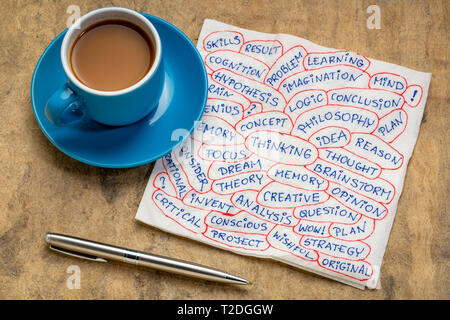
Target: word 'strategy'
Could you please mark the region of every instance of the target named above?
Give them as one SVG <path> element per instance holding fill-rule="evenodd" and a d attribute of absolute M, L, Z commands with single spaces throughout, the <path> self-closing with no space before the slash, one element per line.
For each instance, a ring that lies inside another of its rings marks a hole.
<path fill-rule="evenodd" d="M 266 35 L 206 20 L 197 44 L 208 73 L 208 99 L 203 116 L 190 137 L 177 148 L 156 163 L 136 219 L 168 231 L 239 253 L 272 258 L 360 287 L 376 288 L 379 277 L 379 268 L 395 212 L 407 162 L 414 146 L 430 80 L 430 75 L 366 58 L 360 54 L 318 47 L 303 39 L 280 35 Z"/>

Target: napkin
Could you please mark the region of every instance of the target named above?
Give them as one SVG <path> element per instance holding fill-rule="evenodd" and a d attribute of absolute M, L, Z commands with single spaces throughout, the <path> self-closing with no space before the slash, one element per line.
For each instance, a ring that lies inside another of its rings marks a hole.
<path fill-rule="evenodd" d="M 427 97 L 431 74 L 368 58 L 358 53 L 323 47 L 301 38 L 284 34 L 269 34 L 252 31 L 207 19 L 204 23 L 196 46 L 204 60 L 208 75 L 208 98 L 203 116 L 188 139 L 156 163 L 136 215 L 137 220 L 165 231 L 240 254 L 273 259 L 360 288 L 378 288 L 381 264 L 401 193 L 408 162 L 416 141 Z"/>

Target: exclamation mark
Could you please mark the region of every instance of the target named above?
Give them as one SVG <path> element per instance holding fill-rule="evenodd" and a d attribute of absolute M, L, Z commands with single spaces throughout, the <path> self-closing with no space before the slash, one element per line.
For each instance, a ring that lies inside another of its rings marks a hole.
<path fill-rule="evenodd" d="M 411 102 L 413 102 L 416 95 L 418 91 L 416 90 L 414 90 L 413 97 L 412 95 Z"/>

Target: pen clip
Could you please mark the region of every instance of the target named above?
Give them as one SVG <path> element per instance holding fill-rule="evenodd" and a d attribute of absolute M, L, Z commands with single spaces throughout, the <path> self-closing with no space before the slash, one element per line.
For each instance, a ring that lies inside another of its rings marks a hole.
<path fill-rule="evenodd" d="M 75 257 L 92 261 L 103 262 L 108 262 L 107 260 L 102 258 L 87 254 L 83 253 L 77 252 L 63 248 L 50 245 L 50 249 L 67 255 Z"/>

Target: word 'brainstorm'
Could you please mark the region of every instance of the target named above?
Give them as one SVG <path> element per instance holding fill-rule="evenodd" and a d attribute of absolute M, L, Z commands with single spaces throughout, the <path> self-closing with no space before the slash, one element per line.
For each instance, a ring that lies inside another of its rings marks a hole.
<path fill-rule="evenodd" d="M 189 139 L 161 160 L 162 164 L 154 175 L 152 201 L 164 216 L 190 232 L 194 238 L 239 252 L 263 252 L 270 257 L 282 256 L 289 262 L 319 269 L 324 273 L 363 282 L 368 280 L 374 275 L 374 267 L 368 262 L 371 252 L 370 238 L 376 229 L 376 224 L 390 215 L 390 204 L 398 194 L 394 185 L 382 176 L 385 170 L 397 170 L 404 165 L 404 156 L 391 145 L 405 130 L 408 124 L 408 112 L 419 104 L 423 91 L 419 85 L 409 85 L 403 76 L 387 72 L 370 73 L 371 61 L 364 56 L 348 51 L 315 52 L 302 45 L 289 46 L 279 40 L 256 39 L 246 40 L 242 32 L 226 30 L 212 32 L 200 40 L 201 50 L 209 77 L 208 100 L 203 117 Z"/>

